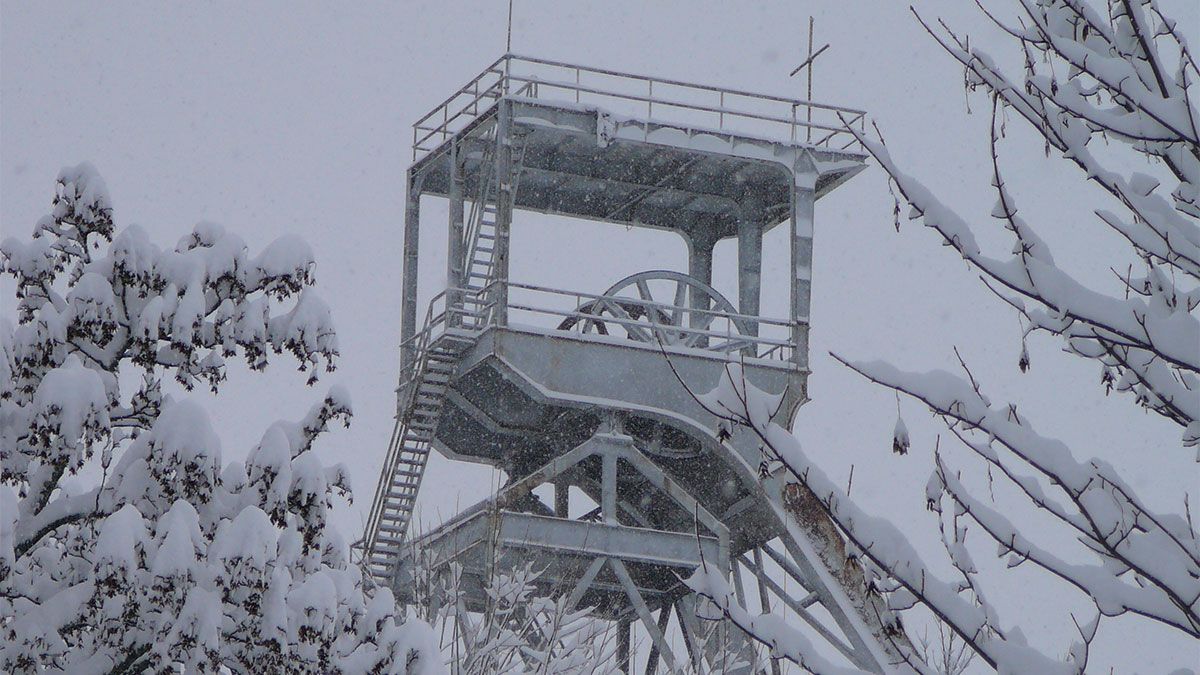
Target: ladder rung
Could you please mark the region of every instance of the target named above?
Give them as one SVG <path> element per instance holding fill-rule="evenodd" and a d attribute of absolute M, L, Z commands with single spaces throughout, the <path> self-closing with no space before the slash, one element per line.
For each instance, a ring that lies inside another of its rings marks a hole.
<path fill-rule="evenodd" d="M 377 545 L 371 559 L 371 565 L 381 569 L 376 573 L 386 575 L 394 569 L 395 560 L 401 556 L 406 544 L 403 537 L 403 533 L 397 534 L 389 532 L 385 533 L 381 531 L 377 536 Z"/>

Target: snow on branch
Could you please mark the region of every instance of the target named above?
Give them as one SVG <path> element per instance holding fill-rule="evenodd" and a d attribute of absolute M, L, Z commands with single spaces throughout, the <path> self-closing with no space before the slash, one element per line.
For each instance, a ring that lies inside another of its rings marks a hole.
<path fill-rule="evenodd" d="M 1200 539 L 1182 516 L 1156 513 L 1143 505 L 1134 492 L 1107 463 L 1096 460 L 1077 462 L 1063 443 L 1036 434 L 1029 421 L 1019 416 L 1012 405 L 996 407 L 971 383 L 946 372 L 906 373 L 882 362 L 842 362 L 877 383 L 917 398 L 946 420 L 975 453 L 998 468 L 1042 507 L 1070 526 L 1102 563 L 1096 566 L 1068 566 L 1034 545 L 1006 518 L 972 497 L 939 459 L 936 484 L 973 517 L 998 544 L 1031 560 L 1086 592 L 1105 616 L 1116 616 L 1128 611 L 1154 619 L 1200 638 Z M 1033 471 L 1056 490 L 1071 508 L 1052 505 L 1037 481 L 1025 479 L 1014 465 Z M 1007 451 L 1007 458 L 996 447 Z"/>
<path fill-rule="evenodd" d="M 348 393 L 336 386 L 299 421 L 272 424 L 245 463 L 224 464 L 221 443 L 206 413 L 198 404 L 163 393 L 171 378 L 188 390 L 201 382 L 216 391 L 225 378 L 224 358 L 242 354 L 253 369 L 266 367 L 268 351 L 292 353 L 314 381 L 319 364 L 331 371 L 338 349 L 328 308 L 312 293 L 314 254 L 301 240 L 285 236 L 252 259 L 242 239 L 213 224 L 200 223 L 172 249 L 161 249 L 137 226 L 116 230 L 103 180 L 86 164 L 61 172 L 51 214 L 39 221 L 31 242 L 10 238 L 0 243 L 0 269 L 17 281 L 19 325 L 0 321 L 0 672 L 163 672 L 441 672 L 441 660 L 425 626 L 397 615 L 391 593 L 377 588 L 350 559 L 349 545 L 327 522 L 336 500 L 350 497 L 347 469 L 323 464 L 313 443 L 336 420 L 348 424 L 351 411 Z M 69 479 L 91 464 L 102 477 L 99 484 L 82 488 Z"/>
<path fill-rule="evenodd" d="M 1085 634 L 1066 662 L 1055 661 L 1030 646 L 1020 631 L 1005 627 L 980 589 L 968 580 L 974 571 L 964 549 L 956 548 L 951 561 L 968 582 L 957 583 L 938 578 L 910 543 L 909 537 L 889 520 L 864 512 L 808 457 L 792 434 L 760 414 L 775 400 L 748 382 L 739 364 L 728 364 L 716 390 L 696 398 L 725 424 L 743 425 L 759 438 L 768 461 L 778 463 L 785 473 L 781 502 L 773 505 L 791 529 L 813 517 L 804 510 L 813 507 L 833 522 L 856 557 L 865 563 L 863 589 L 846 589 L 848 593 L 877 593 L 886 596 L 888 606 L 900 610 L 920 603 L 953 632 L 989 666 L 1003 672 L 1075 673 L 1083 669 L 1091 634 Z M 764 644 L 772 645 L 782 634 L 781 617 L 744 617 L 736 623 Z M 888 610 L 875 608 L 885 619 L 885 630 L 876 636 L 903 660 L 892 665 L 904 664 L 922 673 L 927 668 L 917 656 L 902 648 L 899 634 L 887 632 L 886 624 L 897 624 Z M 819 653 L 796 640 L 780 656 L 799 662 L 821 664 Z M 743 611 L 722 606 L 719 586 L 704 582 L 709 596 L 723 612 Z"/>
<path fill-rule="evenodd" d="M 851 129 L 890 178 L 911 219 L 920 221 L 979 272 L 983 285 L 1022 317 L 1027 334 L 1039 331 L 1061 338 L 1066 352 L 1098 363 L 1101 388 L 1130 394 L 1133 402 L 1182 429 L 1181 447 L 1200 447 L 1200 164 L 1200 112 L 1191 89 L 1200 73 L 1181 32 L 1153 0 L 1108 0 L 1105 12 L 1084 0 L 1017 0 L 1018 19 L 1011 23 L 980 7 L 1023 57 L 1023 73 L 1009 74 L 991 55 L 941 21 L 917 20 L 943 49 L 963 66 L 967 91 L 984 90 L 991 100 L 990 183 L 995 199 L 989 221 L 978 222 L 950 208 L 892 157 L 881 135 Z M 1064 527 L 1083 550 L 1068 560 L 1055 552 L 1064 542 L 1024 523 L 962 484 L 959 471 L 935 449 L 935 469 L 924 492 L 927 506 L 937 514 L 947 556 L 961 578 L 951 591 L 968 594 L 983 614 L 959 613 L 951 596 L 912 587 L 913 559 L 883 556 L 864 532 L 865 522 L 780 433 L 771 446 L 791 473 L 820 496 L 834 522 L 878 567 L 886 585 L 913 596 L 993 668 L 1005 670 L 1014 651 L 1028 652 L 1018 629 L 1000 626 L 985 595 L 987 586 L 964 544 L 969 531 L 978 530 L 993 541 L 1011 568 L 1028 562 L 1081 593 L 1096 606 L 1095 619 L 1076 623 L 1080 637 L 1062 665 L 1079 672 L 1087 665 L 1088 648 L 1103 617 L 1132 615 L 1172 628 L 1191 640 L 1200 637 L 1200 543 L 1185 495 L 1182 515 L 1151 510 L 1114 467 L 1100 460 L 1079 460 L 1067 445 L 1039 433 L 1014 405 L 993 403 L 960 357 L 965 378 L 943 371 L 907 373 L 881 361 L 854 361 L 834 356 L 872 381 L 925 403 L 982 466 Z M 1105 290 L 1082 282 L 1058 262 L 1041 233 L 1057 225 L 1044 215 L 1022 210 L 1004 177 L 1001 147 L 1007 110 L 1013 110 L 1043 138 L 1048 157 L 1052 150 L 1078 169 L 1080 184 L 1101 188 L 1094 195 L 1119 207 L 1094 209 L 1097 222 L 1119 234 L 1129 244 L 1126 254 L 1143 268 L 1139 273 L 1122 259 L 1108 262 L 1116 288 Z M 1012 238 L 1009 252 L 986 252 L 979 242 L 998 221 Z M 1146 166 L 1145 172 L 1127 170 L 1133 159 Z M 1029 367 L 1023 336 L 1021 370 Z M 902 447 L 899 422 L 894 445 Z"/>

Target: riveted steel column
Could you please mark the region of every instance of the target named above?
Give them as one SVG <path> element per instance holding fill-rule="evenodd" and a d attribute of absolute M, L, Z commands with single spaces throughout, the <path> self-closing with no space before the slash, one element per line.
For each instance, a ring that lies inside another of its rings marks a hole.
<path fill-rule="evenodd" d="M 602 482 L 601 511 L 604 522 L 611 524 L 619 524 L 617 517 L 617 456 L 611 452 L 604 451 L 602 455 Z"/>
<path fill-rule="evenodd" d="M 464 287 L 465 262 L 464 209 L 464 182 L 460 142 L 453 142 L 450 149 L 450 177 L 448 194 L 449 206 L 447 269 L 447 319 L 449 325 L 453 326 L 461 324 L 462 316 L 456 310 L 461 309 L 462 302 L 461 291 L 452 290 Z"/>
<path fill-rule="evenodd" d="M 764 216 L 761 200 L 754 198 L 747 198 L 741 205 L 738 216 L 738 252 L 739 274 L 738 282 L 739 296 L 739 313 L 758 317 L 760 311 L 762 250 Z M 749 322 L 751 335 L 758 335 L 758 322 Z"/>
<path fill-rule="evenodd" d="M 569 484 L 565 481 L 559 480 L 554 482 L 554 512 L 556 517 L 561 518 L 569 518 Z"/>
<path fill-rule="evenodd" d="M 791 209 L 791 304 L 790 319 L 791 323 L 792 361 L 799 366 L 806 366 L 808 361 L 808 326 L 810 310 L 814 213 L 816 173 L 810 170 L 795 173 Z"/>
<path fill-rule="evenodd" d="M 405 346 L 401 349 L 401 369 L 405 370 L 412 365 L 414 358 L 414 345 L 409 341 L 416 331 L 419 230 L 420 199 L 423 177 L 410 170 L 407 183 L 402 270 L 401 344 Z"/>
<path fill-rule="evenodd" d="M 493 296 L 495 303 L 493 312 L 494 322 L 499 326 L 507 325 L 510 240 L 511 221 L 514 201 L 512 167 L 512 151 L 513 133 L 510 101 L 501 99 L 497 114 L 496 183 L 496 235 L 494 257 L 494 279 L 496 286 Z"/>
<path fill-rule="evenodd" d="M 714 239 L 702 238 L 697 235 L 690 235 L 686 237 L 689 249 L 689 275 L 707 285 L 711 286 L 712 278 Z M 689 307 L 694 310 L 709 310 L 708 298 L 694 289 L 689 289 Z M 708 328 L 711 321 L 711 316 L 691 311 L 689 315 L 688 327 L 701 330 Z M 696 346 L 703 348 L 708 345 L 707 336 L 697 338 Z"/>
<path fill-rule="evenodd" d="M 631 632 L 632 626 L 631 621 L 627 619 L 623 619 L 618 622 L 617 638 L 618 636 L 617 654 L 618 667 L 621 673 L 628 675 L 632 672 L 632 649 Z"/>

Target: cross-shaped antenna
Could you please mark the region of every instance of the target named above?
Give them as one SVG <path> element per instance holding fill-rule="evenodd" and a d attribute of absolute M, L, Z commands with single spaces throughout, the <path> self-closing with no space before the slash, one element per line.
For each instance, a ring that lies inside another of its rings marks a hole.
<path fill-rule="evenodd" d="M 806 141 L 811 142 L 812 129 L 811 124 L 812 120 L 813 74 L 813 63 L 817 57 L 830 47 L 828 43 L 821 47 L 814 53 L 814 19 L 810 15 L 808 43 L 808 57 L 790 73 L 789 77 L 794 76 L 807 67 L 807 94 L 806 99 L 808 103 L 807 116 Z"/>

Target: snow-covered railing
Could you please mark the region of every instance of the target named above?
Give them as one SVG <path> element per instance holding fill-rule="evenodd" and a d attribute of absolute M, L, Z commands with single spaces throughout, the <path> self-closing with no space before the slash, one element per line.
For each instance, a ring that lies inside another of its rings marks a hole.
<path fill-rule="evenodd" d="M 603 341 L 623 340 L 650 344 L 674 352 L 700 352 L 767 360 L 783 365 L 791 363 L 794 349 L 789 321 L 724 311 L 686 307 L 621 295 L 613 296 L 550 288 L 517 282 L 507 282 L 508 302 L 503 308 L 495 306 L 496 289 L 503 282 L 495 281 L 481 289 L 452 288 L 437 294 L 431 299 L 423 328 L 400 346 L 415 362 L 427 348 L 448 330 L 478 331 L 493 325 L 582 334 Z M 400 402 L 404 401 L 416 373 L 410 373 L 400 384 Z M 447 304 L 447 297 L 458 298 L 460 302 Z"/>
<path fill-rule="evenodd" d="M 861 151 L 861 146 L 847 127 L 865 128 L 865 111 L 791 98 L 640 75 L 528 57 L 506 54 L 413 124 L 413 161 L 421 158 L 477 119 L 502 97 L 513 96 L 600 106 L 613 113 L 709 129 L 776 138 L 833 149 Z"/>
<path fill-rule="evenodd" d="M 612 296 L 556 289 L 509 281 L 509 300 L 506 307 L 507 324 L 555 329 L 600 337 L 651 343 L 671 351 L 694 350 L 786 362 L 790 361 L 793 349 L 789 323 L 784 320 L 717 310 L 693 308 L 622 295 Z"/>

